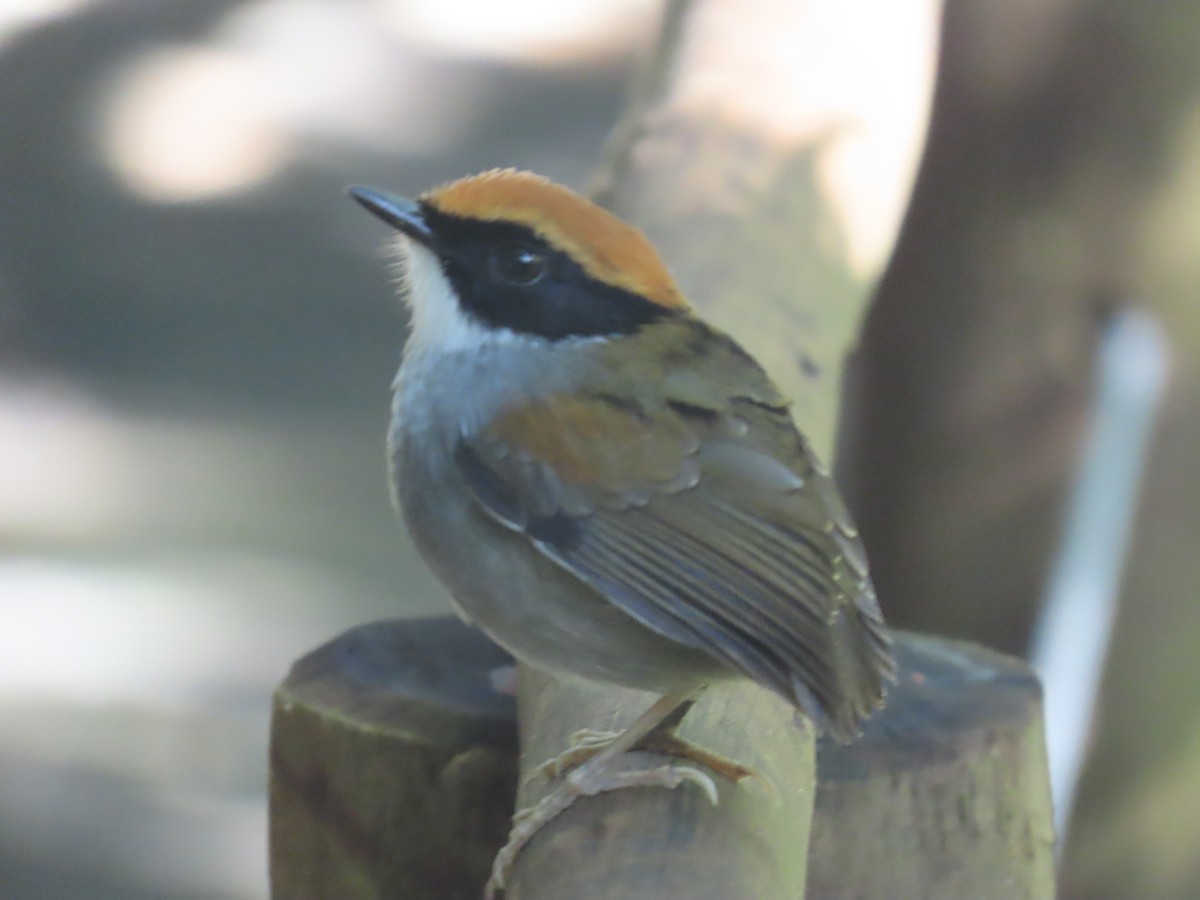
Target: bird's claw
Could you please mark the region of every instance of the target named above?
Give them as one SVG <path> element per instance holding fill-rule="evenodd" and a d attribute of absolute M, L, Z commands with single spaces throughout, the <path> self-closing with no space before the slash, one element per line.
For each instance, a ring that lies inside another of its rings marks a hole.
<path fill-rule="evenodd" d="M 580 798 L 633 787 L 659 787 L 674 789 L 688 783 L 696 784 L 714 806 L 718 804 L 719 797 L 716 785 L 711 776 L 694 766 L 664 765 L 649 769 L 603 770 L 593 772 L 584 767 L 573 770 L 563 783 L 536 804 L 516 812 L 508 841 L 496 856 L 484 894 L 484 900 L 495 900 L 498 893 L 503 892 L 518 854 L 537 832 Z"/>

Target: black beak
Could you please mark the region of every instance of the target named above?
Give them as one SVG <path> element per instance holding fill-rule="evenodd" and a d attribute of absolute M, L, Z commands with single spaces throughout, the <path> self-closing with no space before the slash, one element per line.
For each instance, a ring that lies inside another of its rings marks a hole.
<path fill-rule="evenodd" d="M 346 189 L 348 194 L 367 210 L 408 237 L 420 244 L 432 248 L 436 242 L 435 236 L 425 221 L 418 203 L 406 198 L 376 189 L 358 185 L 353 185 Z"/>

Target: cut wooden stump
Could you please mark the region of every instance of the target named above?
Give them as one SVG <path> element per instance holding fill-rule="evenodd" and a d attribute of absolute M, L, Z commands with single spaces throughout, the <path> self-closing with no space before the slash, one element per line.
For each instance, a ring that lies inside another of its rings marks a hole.
<path fill-rule="evenodd" d="M 1028 664 L 973 644 L 914 634 L 899 634 L 896 641 L 899 681 L 885 710 L 868 722 L 861 740 L 843 747 L 823 740 L 818 749 L 818 791 L 810 851 L 808 891 L 809 897 L 869 900 L 909 897 L 985 900 L 1053 897 L 1055 892 L 1053 824 L 1039 682 Z"/>
<path fill-rule="evenodd" d="M 509 900 L 590 900 L 640 897 L 737 900 L 804 897 L 814 898 L 1050 898 L 1054 894 L 1053 837 L 1038 682 L 1024 663 L 969 644 L 904 633 L 896 638 L 901 677 L 886 710 L 871 720 L 861 741 L 848 746 L 820 743 L 811 842 L 809 836 L 811 735 L 781 701 L 767 717 L 759 688 L 747 683 L 717 688 L 685 718 L 680 734 L 767 775 L 781 794 L 778 803 L 763 784 L 718 782 L 721 803 L 715 808 L 691 785 L 673 791 L 636 789 L 580 801 L 537 836 L 519 857 Z M 508 829 L 517 770 L 515 709 L 510 696 L 496 691 L 494 673 L 512 661 L 481 634 L 450 618 L 380 622 L 352 630 L 300 660 L 276 693 L 271 756 L 271 882 L 275 900 L 402 898 L 414 900 L 476 900 Z M 614 707 L 612 688 L 570 687 L 523 669 L 523 773 L 560 751 L 577 727 L 610 728 L 643 709 L 650 697 L 624 691 Z M 535 801 L 547 784 L 535 779 L 522 792 L 522 803 Z"/>
<path fill-rule="evenodd" d="M 478 900 L 494 856 L 508 832 L 516 777 L 515 701 L 494 687 L 494 671 L 512 666 L 512 660 L 481 633 L 449 618 L 383 621 L 353 629 L 299 660 L 276 692 L 272 719 L 270 793 L 270 894 L 277 900 Z"/>

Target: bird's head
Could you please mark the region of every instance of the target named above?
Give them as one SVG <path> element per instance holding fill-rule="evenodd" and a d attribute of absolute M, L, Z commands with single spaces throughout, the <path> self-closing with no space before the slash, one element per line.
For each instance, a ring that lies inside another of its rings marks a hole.
<path fill-rule="evenodd" d="M 686 311 L 689 307 L 650 243 L 640 231 L 566 188 L 531 173 L 504 168 L 447 183 L 412 200 L 358 185 L 348 190 L 355 200 L 399 232 L 402 257 L 402 291 L 413 312 L 412 341 L 431 349 L 468 349 L 497 334 L 514 334 L 547 340 L 630 334 L 648 324 Z"/>

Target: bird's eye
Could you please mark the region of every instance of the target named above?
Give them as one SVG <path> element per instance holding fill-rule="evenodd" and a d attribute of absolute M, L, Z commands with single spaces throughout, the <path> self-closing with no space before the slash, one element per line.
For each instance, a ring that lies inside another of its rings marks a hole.
<path fill-rule="evenodd" d="M 491 254 L 491 267 L 498 276 L 509 283 L 522 286 L 532 285 L 542 277 L 545 271 L 546 263 L 543 254 L 529 244 L 521 242 L 507 242 L 496 247 Z"/>

